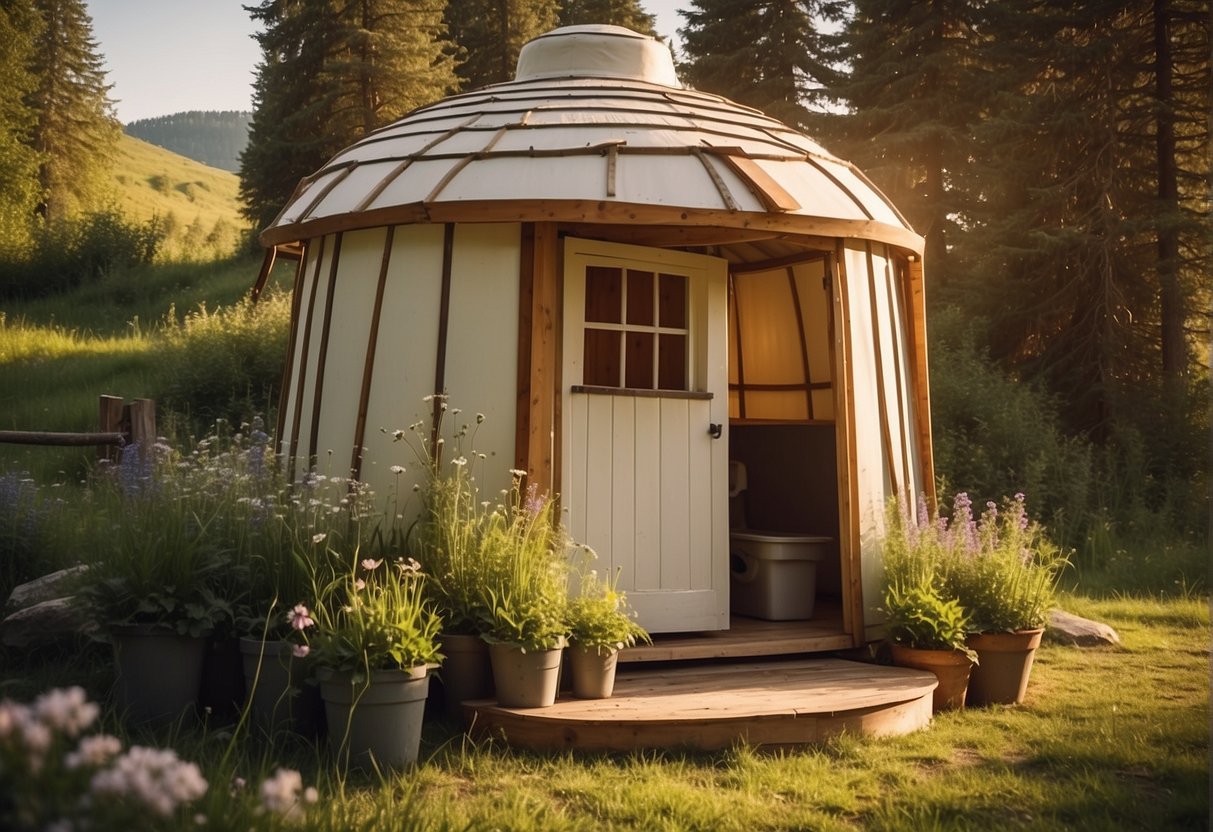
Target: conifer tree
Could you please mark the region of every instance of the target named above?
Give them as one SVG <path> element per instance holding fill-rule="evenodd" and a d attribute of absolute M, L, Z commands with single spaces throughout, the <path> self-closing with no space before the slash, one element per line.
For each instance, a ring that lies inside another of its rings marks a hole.
<path fill-rule="evenodd" d="M 365 0 L 337 5 L 328 0 L 265 0 L 258 6 L 246 8 L 265 28 L 256 36 L 263 52 L 254 86 L 254 112 L 249 134 L 249 143 L 241 157 L 241 196 L 245 216 L 259 228 L 272 222 L 301 178 L 317 170 L 339 150 L 412 109 L 440 98 L 454 87 L 453 63 L 444 34 L 441 5 L 425 0 Z"/>
<path fill-rule="evenodd" d="M 795 127 L 804 127 L 811 119 L 811 110 L 824 101 L 824 87 L 836 81 L 834 42 L 819 31 L 826 22 L 839 19 L 843 4 L 826 0 L 693 0 L 688 9 L 680 11 L 687 24 L 680 31 L 686 58 L 679 68 L 683 80 L 696 88 L 721 95 L 756 108 Z"/>
<path fill-rule="evenodd" d="M 593 24 L 604 24 L 621 26 L 643 34 L 655 36 L 655 16 L 645 11 L 639 0 L 565 0 L 560 12 L 558 23 L 562 26 Z"/>
<path fill-rule="evenodd" d="M 450 36 L 456 47 L 460 63 L 456 70 L 463 90 L 475 89 L 489 84 L 505 82 L 513 78 L 519 53 L 524 43 L 556 26 L 560 0 L 456 0 L 447 4 L 446 19 Z"/>
<path fill-rule="evenodd" d="M 28 70 L 41 26 L 41 21 L 30 0 L 10 0 L 0 5 L 0 40 L 5 46 L 0 52 L 0 255 L 12 256 L 20 252 L 27 241 L 35 206 L 38 200 L 38 157 L 29 143 L 37 116 L 26 100 L 37 80 Z"/>
<path fill-rule="evenodd" d="M 49 220 L 61 219 L 76 210 L 93 206 L 101 195 L 103 179 L 120 134 L 120 124 L 114 116 L 101 55 L 92 34 L 92 25 L 82 0 L 34 0 L 43 25 L 34 50 L 32 70 L 38 82 L 27 99 L 37 116 L 32 133 L 32 145 L 40 157 L 39 181 L 44 212 Z"/>
<path fill-rule="evenodd" d="M 851 69 L 848 77 L 833 88 L 834 95 L 849 108 L 835 150 L 853 161 L 881 187 L 926 240 L 926 261 L 935 280 L 949 281 L 956 270 L 949 265 L 950 237 L 956 232 L 956 218 L 964 208 L 965 194 L 952 186 L 953 179 L 968 163 L 970 135 L 988 95 L 989 74 L 982 66 L 978 49 L 983 37 L 980 10 L 989 0 L 938 0 L 926 4 L 915 0 L 857 0 L 843 35 L 842 55 Z"/>

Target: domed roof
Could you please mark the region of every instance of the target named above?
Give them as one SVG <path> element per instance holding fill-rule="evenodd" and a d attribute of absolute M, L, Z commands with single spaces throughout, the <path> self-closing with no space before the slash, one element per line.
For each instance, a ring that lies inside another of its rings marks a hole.
<path fill-rule="evenodd" d="M 450 97 L 415 111 L 353 144 L 303 181 L 277 219 L 261 235 L 265 245 L 288 243 L 335 231 L 413 222 L 558 221 L 771 229 L 788 233 L 877 239 L 921 252 L 922 240 L 881 192 L 853 165 L 834 156 L 806 136 L 759 111 L 711 94 L 679 87 L 668 48 L 652 38 L 616 26 L 579 26 L 556 29 L 531 41 L 521 49 L 515 80 Z"/>

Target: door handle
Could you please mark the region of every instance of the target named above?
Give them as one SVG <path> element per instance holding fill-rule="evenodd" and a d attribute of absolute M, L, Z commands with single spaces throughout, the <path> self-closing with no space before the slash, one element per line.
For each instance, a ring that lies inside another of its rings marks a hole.
<path fill-rule="evenodd" d="M 714 439 L 721 439 L 723 431 L 721 423 L 709 423 L 708 434 Z"/>

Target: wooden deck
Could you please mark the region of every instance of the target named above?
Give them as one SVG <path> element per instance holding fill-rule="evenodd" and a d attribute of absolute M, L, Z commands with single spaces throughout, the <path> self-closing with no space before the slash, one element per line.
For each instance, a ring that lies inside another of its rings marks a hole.
<path fill-rule="evenodd" d="M 577 700 L 564 695 L 552 707 L 535 709 L 501 708 L 494 701 L 465 702 L 464 714 L 474 736 L 502 736 L 510 745 L 527 748 L 623 751 L 646 748 L 724 749 L 736 743 L 767 747 L 786 747 L 820 742 L 845 731 L 872 736 L 899 735 L 925 727 L 930 722 L 935 675 L 925 672 L 826 658 L 804 658 L 692 665 L 688 663 L 660 667 L 639 665 L 620 670 L 613 698 L 604 700 Z"/>
<path fill-rule="evenodd" d="M 626 649 L 620 655 L 620 663 L 731 658 L 804 654 L 851 649 L 854 645 L 851 636 L 843 631 L 841 607 L 837 602 L 819 602 L 813 619 L 802 621 L 768 621 L 736 615 L 732 616 L 729 630 L 696 633 L 660 634 L 653 636 L 654 643 Z"/>

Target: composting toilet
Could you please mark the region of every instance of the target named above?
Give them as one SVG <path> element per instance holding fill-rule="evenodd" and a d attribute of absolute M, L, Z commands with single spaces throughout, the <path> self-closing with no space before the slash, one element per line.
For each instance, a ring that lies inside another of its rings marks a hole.
<path fill-rule="evenodd" d="M 732 460 L 729 465 L 730 527 L 730 608 L 733 613 L 768 620 L 801 620 L 813 618 L 815 604 L 817 565 L 832 549 L 833 539 L 825 536 L 755 530 L 747 527 L 743 495 L 748 486 L 747 470 L 743 463 Z"/>

